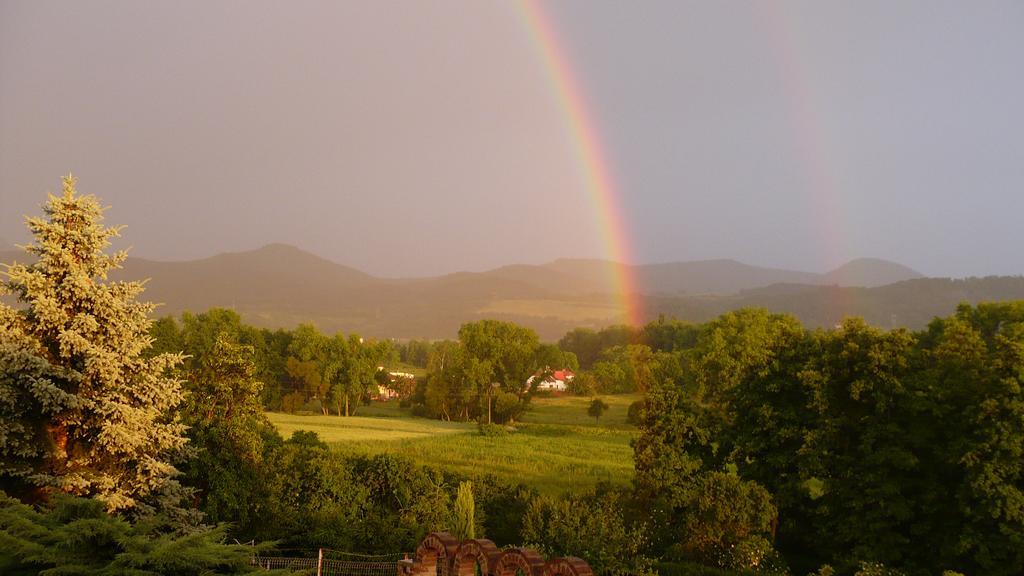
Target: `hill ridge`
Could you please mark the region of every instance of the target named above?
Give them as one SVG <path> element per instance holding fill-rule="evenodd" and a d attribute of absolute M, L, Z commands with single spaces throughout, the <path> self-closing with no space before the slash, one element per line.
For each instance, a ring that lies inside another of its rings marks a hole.
<path fill-rule="evenodd" d="M 113 279 L 150 279 L 143 299 L 164 303 L 157 313 L 201 312 L 212 307 L 234 308 L 254 325 L 277 328 L 313 321 L 326 331 L 355 332 L 369 337 L 426 338 L 453 338 L 461 324 L 486 317 L 514 321 L 535 329 L 549 341 L 576 327 L 597 328 L 626 321 L 621 298 L 614 293 L 619 265 L 606 260 L 561 258 L 544 264 L 512 264 L 481 272 L 461 272 L 422 278 L 379 278 L 285 243 L 273 243 L 251 250 L 221 253 L 198 260 L 161 261 L 130 257 L 123 268 L 110 274 Z M 828 326 L 835 316 L 847 313 L 867 316 L 873 322 L 921 327 L 933 315 L 947 315 L 963 300 L 1024 297 L 1024 281 L 1013 276 L 959 281 L 923 278 L 909 267 L 881 259 L 863 258 L 821 274 L 748 265 L 732 258 L 629 266 L 650 319 L 660 314 L 698 322 L 740 306 L 762 306 L 776 311 L 797 313 L 809 326 Z M 22 251 L 0 250 L 0 262 L 28 259 Z M 858 283 L 864 287 L 837 285 L 843 282 Z M 835 302 L 849 304 L 841 310 Z"/>

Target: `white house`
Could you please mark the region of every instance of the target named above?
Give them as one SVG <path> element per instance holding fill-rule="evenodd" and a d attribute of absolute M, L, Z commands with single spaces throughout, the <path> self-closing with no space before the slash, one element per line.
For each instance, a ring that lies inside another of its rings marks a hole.
<path fill-rule="evenodd" d="M 575 376 L 574 372 L 568 369 L 552 371 L 548 376 L 542 380 L 537 385 L 537 390 L 552 391 L 560 392 L 567 390 L 567 385 Z M 533 375 L 527 381 L 527 385 L 531 387 L 539 375 Z"/>

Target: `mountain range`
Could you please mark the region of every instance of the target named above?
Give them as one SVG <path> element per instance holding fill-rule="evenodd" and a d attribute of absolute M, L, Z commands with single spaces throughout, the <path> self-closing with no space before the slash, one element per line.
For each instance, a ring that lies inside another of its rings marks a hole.
<path fill-rule="evenodd" d="M 796 313 L 808 326 L 830 326 L 847 314 L 862 315 L 877 325 L 919 328 L 934 316 L 949 314 L 958 302 L 988 299 L 1024 299 L 1024 278 L 1012 277 L 962 280 L 930 279 L 901 264 L 877 259 L 857 259 L 824 274 L 752 266 L 729 259 L 628 266 L 600 260 L 564 259 L 541 265 L 511 265 L 483 272 L 460 272 L 429 278 L 379 278 L 287 245 L 273 244 L 251 251 L 221 254 L 199 260 L 168 262 L 129 257 L 123 268 L 110 275 L 115 279 L 149 279 L 144 298 L 161 303 L 159 315 L 226 307 L 236 309 L 248 323 L 267 327 L 292 327 L 301 322 L 315 322 L 322 330 L 352 332 L 371 337 L 420 338 L 452 338 L 462 323 L 486 317 L 510 320 L 535 328 L 544 339 L 556 339 L 578 325 L 595 328 L 625 320 L 624 309 L 609 280 L 622 272 L 632 277 L 635 294 L 648 319 L 661 315 L 700 322 L 741 306 L 764 306 L 773 310 Z M 25 254 L 17 251 L 0 251 L 0 262 L 25 261 Z"/>

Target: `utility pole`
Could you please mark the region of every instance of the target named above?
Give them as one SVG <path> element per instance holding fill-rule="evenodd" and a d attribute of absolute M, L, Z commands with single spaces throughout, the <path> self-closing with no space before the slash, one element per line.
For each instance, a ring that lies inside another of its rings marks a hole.
<path fill-rule="evenodd" d="M 323 549 L 319 548 L 318 554 L 317 569 L 317 576 L 322 576 L 323 560 Z"/>

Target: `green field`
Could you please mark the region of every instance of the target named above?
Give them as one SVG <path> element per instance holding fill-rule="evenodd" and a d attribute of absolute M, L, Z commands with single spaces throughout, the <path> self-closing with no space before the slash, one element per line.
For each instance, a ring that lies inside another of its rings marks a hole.
<path fill-rule="evenodd" d="M 354 453 L 394 453 L 403 455 L 421 463 L 468 475 L 492 473 L 510 482 L 521 482 L 543 493 L 552 494 L 589 488 L 602 481 L 626 486 L 633 474 L 632 450 L 629 444 L 636 431 L 624 422 L 628 405 L 639 397 L 634 395 L 602 397 L 611 407 L 599 424 L 585 414 L 590 398 L 535 398 L 529 411 L 513 433 L 499 437 L 479 436 L 474 423 L 447 422 L 410 417 L 394 403 L 376 403 L 368 407 L 360 407 L 360 416 L 347 417 L 269 413 L 270 419 L 286 437 L 296 430 L 312 430 L 336 449 Z"/>

